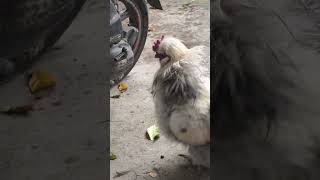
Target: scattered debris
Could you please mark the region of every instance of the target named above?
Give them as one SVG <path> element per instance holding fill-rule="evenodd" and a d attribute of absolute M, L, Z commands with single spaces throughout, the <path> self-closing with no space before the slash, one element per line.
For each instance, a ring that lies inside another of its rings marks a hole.
<path fill-rule="evenodd" d="M 118 95 L 114 95 L 109 98 L 120 98 L 120 94 Z"/>
<path fill-rule="evenodd" d="M 92 93 L 92 91 L 91 90 L 87 90 L 83 92 L 83 94 L 88 95 Z"/>
<path fill-rule="evenodd" d="M 110 160 L 116 160 L 117 158 L 117 156 L 115 155 L 116 154 L 110 153 Z"/>
<path fill-rule="evenodd" d="M 164 156 L 162 155 L 161 154 L 160 159 L 164 159 Z"/>
<path fill-rule="evenodd" d="M 127 91 L 128 87 L 129 86 L 125 83 L 120 83 L 118 86 L 118 90 L 122 93 L 126 91 Z"/>
<path fill-rule="evenodd" d="M 56 85 L 56 81 L 52 75 L 46 72 L 42 71 L 34 71 L 31 75 L 28 86 L 29 86 L 31 92 L 34 93 L 40 90 L 55 86 Z"/>
<path fill-rule="evenodd" d="M 150 25 L 148 29 L 148 32 L 152 32 L 156 30 L 155 29 L 153 25 Z"/>
<path fill-rule="evenodd" d="M 125 175 L 131 172 L 130 170 L 126 171 L 118 172 L 117 170 L 116 175 L 112 178 L 117 178 Z"/>
<path fill-rule="evenodd" d="M 157 172 L 152 171 L 147 173 L 149 176 L 154 178 L 158 176 Z"/>
<path fill-rule="evenodd" d="M 190 0 L 192 1 L 182 4 L 182 7 L 178 9 L 181 10 L 185 11 L 189 9 L 193 9 L 195 7 L 194 2 L 194 0 Z"/>
<path fill-rule="evenodd" d="M 31 111 L 33 111 L 33 105 L 26 105 L 22 106 L 18 106 L 14 107 L 7 106 L 9 107 L 4 107 L 0 108 L 0 112 L 2 113 L 9 114 L 21 114 L 25 115 L 29 113 Z"/>
<path fill-rule="evenodd" d="M 178 154 L 178 156 L 185 158 L 190 164 L 194 164 L 193 163 L 192 159 L 188 156 L 184 154 Z"/>
<path fill-rule="evenodd" d="M 39 145 L 35 144 L 31 145 L 31 147 L 34 151 L 35 150 L 39 149 Z"/>
<path fill-rule="evenodd" d="M 97 123 L 107 123 L 111 121 L 106 120 L 104 121 L 100 121 Z"/>
<path fill-rule="evenodd" d="M 65 165 L 66 164 L 71 164 L 76 162 L 80 160 L 80 158 L 75 156 L 72 156 L 67 158 L 64 160 Z"/>
<path fill-rule="evenodd" d="M 41 100 L 42 98 L 42 96 L 35 96 L 35 100 Z"/>
<path fill-rule="evenodd" d="M 58 100 L 56 101 L 55 101 L 51 104 L 54 106 L 60 106 L 62 103 L 62 101 Z"/>
<path fill-rule="evenodd" d="M 147 130 L 146 134 L 148 139 L 152 141 L 156 141 L 160 136 L 160 129 L 155 125 L 152 126 L 147 129 Z"/>

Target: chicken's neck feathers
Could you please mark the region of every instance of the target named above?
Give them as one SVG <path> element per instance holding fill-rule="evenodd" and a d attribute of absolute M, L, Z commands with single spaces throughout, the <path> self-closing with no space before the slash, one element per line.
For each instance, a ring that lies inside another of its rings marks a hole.
<path fill-rule="evenodd" d="M 179 61 L 183 59 L 188 52 L 190 50 L 179 40 L 171 37 L 167 37 L 162 44 L 162 48 L 164 49 L 166 54 L 174 61 Z"/>

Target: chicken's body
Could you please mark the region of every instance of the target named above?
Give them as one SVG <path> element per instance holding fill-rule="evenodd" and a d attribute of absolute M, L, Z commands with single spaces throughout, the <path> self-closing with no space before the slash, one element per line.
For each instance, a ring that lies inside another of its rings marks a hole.
<path fill-rule="evenodd" d="M 168 55 L 170 59 L 168 59 L 163 63 L 161 65 L 155 76 L 152 89 L 154 97 L 155 109 L 160 129 L 169 137 L 190 146 L 194 153 L 194 149 L 199 149 L 201 155 L 206 154 L 201 161 L 198 157 L 196 158 L 202 165 L 209 166 L 210 156 L 209 148 L 210 138 L 210 90 L 209 63 L 210 57 L 206 54 L 205 49 L 207 47 L 199 46 L 187 49 L 179 40 L 170 37 L 164 38 L 159 47 L 160 52 L 162 48 L 164 54 Z M 175 45 L 171 46 L 171 43 L 176 43 L 180 44 L 176 46 Z M 175 53 L 178 52 L 176 56 L 171 53 Z M 197 156 L 196 152 L 193 156 Z"/>

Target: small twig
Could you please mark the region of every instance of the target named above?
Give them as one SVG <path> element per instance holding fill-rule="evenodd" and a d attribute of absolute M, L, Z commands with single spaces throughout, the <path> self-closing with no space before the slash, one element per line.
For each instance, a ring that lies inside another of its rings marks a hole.
<path fill-rule="evenodd" d="M 122 171 L 120 172 L 116 171 L 116 175 L 112 178 L 117 178 L 125 175 L 133 171 L 130 170 L 126 170 L 128 171 Z"/>
<path fill-rule="evenodd" d="M 185 158 L 187 161 L 188 159 L 188 161 L 193 167 L 193 163 L 192 160 L 189 156 L 182 154 L 178 154 L 178 156 Z"/>
<path fill-rule="evenodd" d="M 100 121 L 96 123 L 110 123 L 110 121 L 106 120 L 104 121 Z"/>
<path fill-rule="evenodd" d="M 121 95 L 119 93 L 118 95 L 114 95 L 109 98 L 120 98 Z"/>

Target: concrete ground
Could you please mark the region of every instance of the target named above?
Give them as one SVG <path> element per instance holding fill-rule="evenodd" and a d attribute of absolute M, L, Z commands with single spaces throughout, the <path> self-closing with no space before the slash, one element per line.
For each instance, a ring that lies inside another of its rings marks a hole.
<path fill-rule="evenodd" d="M 57 80 L 57 85 L 53 89 L 32 95 L 27 88 L 23 73 L 10 82 L 0 86 L 0 107 L 33 104 L 36 109 L 27 116 L 0 115 L 0 180 L 102 180 L 109 176 L 106 170 L 106 140 L 107 136 L 106 125 L 101 121 L 106 121 L 107 117 L 106 110 L 107 106 L 106 102 L 107 96 L 106 88 L 107 76 L 107 62 L 105 54 L 106 45 L 104 41 L 106 34 L 106 16 L 105 1 L 95 0 L 89 0 L 73 23 L 57 43 L 52 50 L 48 51 L 29 71 L 34 69 L 46 71 L 54 75 Z"/>
<path fill-rule="evenodd" d="M 195 1 L 189 5 L 189 1 L 163 0 L 162 3 L 164 10 L 162 11 L 150 9 L 150 25 L 154 29 L 149 33 L 145 48 L 140 59 L 135 67 L 124 81 L 129 85 L 128 90 L 117 99 L 111 99 L 110 107 L 111 113 L 111 142 L 110 146 L 111 152 L 117 155 L 117 159 L 110 162 L 111 166 L 110 179 L 121 180 L 138 180 L 143 179 L 166 180 L 200 180 L 209 179 L 209 173 L 207 169 L 191 166 L 190 162 L 185 158 L 178 155 L 183 154 L 187 155 L 187 149 L 180 144 L 170 141 L 162 136 L 155 143 L 148 141 L 145 137 L 145 132 L 147 128 L 156 123 L 152 98 L 150 90 L 154 73 L 158 68 L 158 61 L 154 58 L 154 54 L 151 49 L 153 40 L 163 35 L 172 35 L 185 41 L 186 45 L 190 47 L 198 45 L 204 45 L 209 46 L 210 25 L 209 0 Z M 119 93 L 116 87 L 110 91 L 111 96 Z"/>

